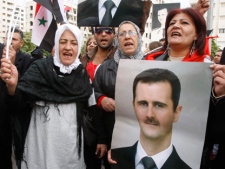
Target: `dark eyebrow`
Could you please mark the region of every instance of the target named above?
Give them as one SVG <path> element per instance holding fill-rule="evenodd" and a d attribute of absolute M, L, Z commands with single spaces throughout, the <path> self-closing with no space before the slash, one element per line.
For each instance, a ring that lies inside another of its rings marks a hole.
<path fill-rule="evenodd" d="M 148 102 L 144 100 L 140 100 L 136 102 L 140 104 L 141 103 L 146 103 Z"/>
<path fill-rule="evenodd" d="M 167 104 L 164 103 L 159 101 L 153 101 L 154 106 L 155 105 L 160 104 L 166 107 L 167 107 Z"/>

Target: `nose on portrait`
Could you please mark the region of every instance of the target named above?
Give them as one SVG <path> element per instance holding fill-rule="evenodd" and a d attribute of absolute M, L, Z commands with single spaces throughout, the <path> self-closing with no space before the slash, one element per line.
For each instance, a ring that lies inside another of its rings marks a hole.
<path fill-rule="evenodd" d="M 151 107 L 149 107 L 146 112 L 146 115 L 149 119 L 151 117 L 155 117 L 155 114 Z"/>

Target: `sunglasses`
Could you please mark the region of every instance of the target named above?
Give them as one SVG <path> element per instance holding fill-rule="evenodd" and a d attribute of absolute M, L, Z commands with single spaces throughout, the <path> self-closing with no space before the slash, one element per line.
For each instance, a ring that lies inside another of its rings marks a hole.
<path fill-rule="evenodd" d="M 95 31 L 95 33 L 99 35 L 103 33 L 103 30 L 106 34 L 110 35 L 114 33 L 114 31 L 110 28 L 96 28 Z"/>

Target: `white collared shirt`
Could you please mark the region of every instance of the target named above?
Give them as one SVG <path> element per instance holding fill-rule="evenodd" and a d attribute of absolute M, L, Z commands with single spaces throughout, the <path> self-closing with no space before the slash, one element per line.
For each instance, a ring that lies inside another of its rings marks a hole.
<path fill-rule="evenodd" d="M 98 7 L 99 21 L 100 24 L 102 20 L 106 11 L 106 9 L 104 5 L 104 4 L 106 0 L 99 0 Z M 121 1 L 122 0 L 111 0 L 113 1 L 115 5 L 112 9 L 111 12 L 113 18 L 119 5 Z"/>
<path fill-rule="evenodd" d="M 166 149 L 159 153 L 152 156 L 150 156 L 154 161 L 158 169 L 160 169 L 169 157 L 171 154 L 173 150 L 172 144 L 170 144 L 170 146 Z M 135 157 L 135 169 L 144 169 L 144 167 L 142 161 L 141 161 L 143 157 L 148 156 L 147 154 L 140 143 L 140 141 L 138 141 L 136 154 Z"/>

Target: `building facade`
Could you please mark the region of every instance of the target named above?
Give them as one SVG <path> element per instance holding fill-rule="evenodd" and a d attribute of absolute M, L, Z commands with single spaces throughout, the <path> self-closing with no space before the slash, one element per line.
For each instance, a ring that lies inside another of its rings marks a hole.
<path fill-rule="evenodd" d="M 14 17 L 12 20 L 12 15 L 14 8 L 14 1 L 12 0 L 1 0 L 0 11 L 0 42 L 3 42 L 5 36 L 9 25 L 10 25 L 10 21 L 13 20 L 12 24 L 15 24 L 15 22 L 20 29 L 24 30 L 25 26 L 25 12 L 23 8 L 21 11 L 20 13 L 20 8 L 15 8 L 15 12 Z"/>

